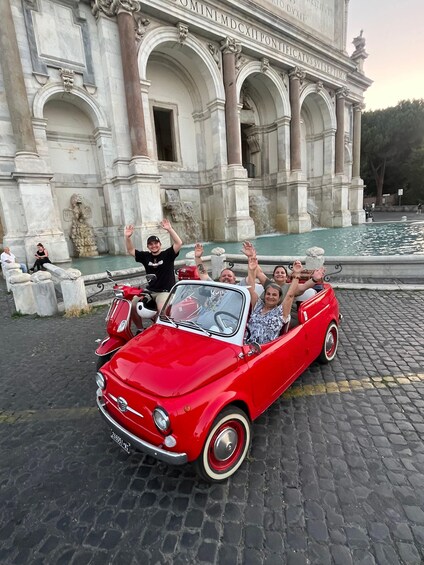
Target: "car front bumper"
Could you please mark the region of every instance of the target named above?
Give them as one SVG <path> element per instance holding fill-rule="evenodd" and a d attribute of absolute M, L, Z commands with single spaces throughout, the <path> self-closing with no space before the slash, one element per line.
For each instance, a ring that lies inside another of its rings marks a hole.
<path fill-rule="evenodd" d="M 97 392 L 97 406 L 100 413 L 109 426 L 114 432 L 127 441 L 136 449 L 145 453 L 157 459 L 173 465 L 181 465 L 187 463 L 187 453 L 180 453 L 170 452 L 155 446 L 139 438 L 127 430 L 118 423 L 113 418 L 106 409 L 101 393 Z"/>

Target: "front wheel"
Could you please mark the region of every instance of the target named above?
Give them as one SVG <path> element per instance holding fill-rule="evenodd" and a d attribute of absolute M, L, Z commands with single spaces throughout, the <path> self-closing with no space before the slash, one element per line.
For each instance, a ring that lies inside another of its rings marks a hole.
<path fill-rule="evenodd" d="M 96 371 L 100 371 L 98 370 L 107 362 L 111 359 L 113 354 L 111 353 L 109 354 L 104 355 L 100 356 L 97 356 L 96 363 Z"/>
<path fill-rule="evenodd" d="M 200 455 L 196 462 L 197 471 L 204 479 L 210 482 L 222 482 L 235 473 L 244 460 L 249 449 L 251 441 L 251 424 L 249 419 L 243 411 L 233 406 L 229 406 L 218 415 L 208 433 L 204 446 Z"/>
<path fill-rule="evenodd" d="M 333 360 L 337 352 L 338 344 L 338 327 L 336 323 L 332 322 L 328 327 L 326 333 L 322 350 L 318 358 L 321 363 L 328 363 Z"/>

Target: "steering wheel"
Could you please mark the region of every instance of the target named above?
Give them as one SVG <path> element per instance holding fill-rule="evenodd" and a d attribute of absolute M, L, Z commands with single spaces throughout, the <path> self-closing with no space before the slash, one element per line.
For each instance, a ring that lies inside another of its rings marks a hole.
<path fill-rule="evenodd" d="M 229 326 L 225 325 L 225 324 L 222 318 L 224 316 L 234 319 L 237 323 L 239 318 L 235 315 L 229 312 L 225 311 L 216 311 L 214 315 L 214 319 L 219 328 L 223 333 Z"/>

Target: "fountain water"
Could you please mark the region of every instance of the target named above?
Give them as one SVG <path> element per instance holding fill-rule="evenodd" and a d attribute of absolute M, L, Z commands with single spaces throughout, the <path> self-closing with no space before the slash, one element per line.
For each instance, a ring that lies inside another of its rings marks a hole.
<path fill-rule="evenodd" d="M 313 228 L 315 227 L 319 227 L 319 209 L 314 199 L 312 198 L 308 198 L 307 203 L 307 212 L 309 213 L 311 220 L 311 224 Z"/>
<path fill-rule="evenodd" d="M 178 189 L 169 189 L 165 191 L 166 197 L 166 201 L 164 205 L 164 210 L 168 212 L 175 229 L 183 240 L 185 244 L 189 243 L 193 243 L 202 239 L 201 228 L 196 218 L 193 202 L 181 201 Z"/>
<path fill-rule="evenodd" d="M 275 230 L 270 221 L 268 205 L 269 205 L 269 200 L 262 195 L 250 195 L 249 198 L 249 209 L 250 215 L 254 221 L 255 227 L 256 235 L 261 235 L 266 234 L 273 233 Z"/>

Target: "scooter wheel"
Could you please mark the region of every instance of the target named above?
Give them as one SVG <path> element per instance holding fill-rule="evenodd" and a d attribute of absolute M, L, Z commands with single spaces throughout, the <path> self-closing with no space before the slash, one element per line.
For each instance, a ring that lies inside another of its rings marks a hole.
<path fill-rule="evenodd" d="M 96 363 L 96 371 L 97 371 L 107 362 L 112 358 L 112 354 L 108 354 L 101 356 L 97 356 Z"/>

